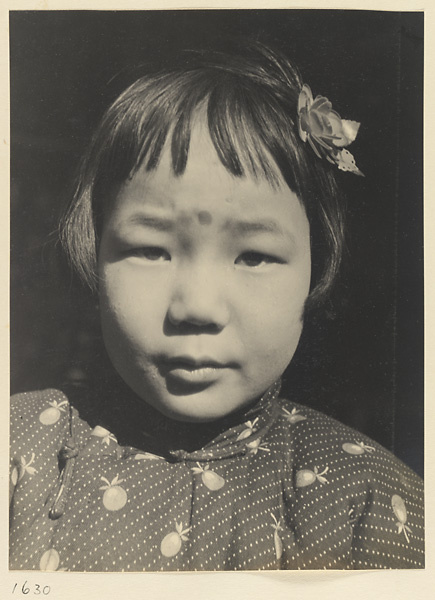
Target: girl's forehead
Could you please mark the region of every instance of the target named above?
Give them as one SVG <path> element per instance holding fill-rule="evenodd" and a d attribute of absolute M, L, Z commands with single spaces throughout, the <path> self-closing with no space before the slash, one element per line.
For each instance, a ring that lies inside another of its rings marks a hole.
<path fill-rule="evenodd" d="M 228 172 L 218 159 L 214 161 L 213 151 L 210 162 L 205 148 L 203 153 L 193 153 L 183 174 L 175 175 L 167 158 L 152 173 L 143 168 L 139 169 L 132 179 L 123 186 L 118 196 L 118 204 L 126 208 L 141 207 L 160 210 L 198 213 L 200 220 L 205 223 L 208 219 L 207 214 L 223 215 L 232 212 L 242 212 L 248 215 L 254 213 L 264 214 L 274 212 L 291 214 L 293 205 L 300 205 L 299 199 L 288 187 L 274 188 L 264 179 L 257 179 L 252 176 L 237 177 Z"/>
<path fill-rule="evenodd" d="M 258 179 L 252 176 L 235 177 L 221 163 L 206 131 L 200 129 L 193 132 L 191 150 L 185 172 L 178 176 L 173 171 L 170 153 L 166 148 L 158 167 L 151 172 L 142 166 L 121 189 L 110 219 L 111 226 L 117 228 L 146 225 L 168 231 L 172 228 L 196 226 L 208 231 L 232 231 L 245 234 L 257 232 L 270 233 L 281 230 L 293 235 L 298 231 L 304 238 L 308 231 L 308 226 L 305 211 L 296 194 L 285 185 L 275 189 L 264 178 Z"/>
<path fill-rule="evenodd" d="M 215 179 L 220 177 L 224 180 L 237 179 L 230 174 L 220 160 L 211 138 L 205 118 L 199 114 L 195 119 L 191 130 L 189 146 L 186 167 L 183 173 L 179 175 L 175 175 L 174 171 L 173 160 L 171 149 L 171 136 L 168 137 L 157 167 L 152 173 L 155 179 L 163 178 L 180 182 L 186 181 L 193 182 L 196 178 L 200 184 L 207 178 L 211 176 Z"/>
<path fill-rule="evenodd" d="M 194 121 L 192 128 L 187 163 L 184 172 L 178 175 L 174 171 L 171 144 L 171 137 L 169 136 L 157 166 L 148 171 L 144 163 L 120 189 L 113 213 L 124 216 L 128 213 L 146 211 L 176 217 L 179 223 L 187 218 L 201 225 L 207 225 L 223 223 L 229 219 L 253 218 L 268 221 L 272 219 L 286 222 L 288 226 L 306 215 L 297 196 L 284 182 L 279 186 L 273 186 L 263 177 L 256 177 L 248 172 L 242 176 L 233 175 L 222 163 L 213 144 L 205 119 L 199 115 Z"/>
<path fill-rule="evenodd" d="M 223 200 L 229 204 L 237 199 L 241 203 L 246 204 L 246 210 L 252 209 L 252 199 L 259 195 L 267 197 L 283 194 L 294 195 L 282 178 L 279 186 L 272 186 L 265 177 L 256 177 L 248 171 L 242 176 L 233 175 L 224 165 L 220 159 L 212 141 L 205 118 L 200 115 L 195 119 L 191 132 L 190 141 L 185 171 L 180 174 L 175 174 L 171 149 L 171 136 L 168 137 L 157 166 L 151 170 L 147 170 L 143 164 L 123 187 L 121 191 L 136 197 L 137 201 L 142 200 L 149 204 L 164 205 L 171 206 L 175 200 L 195 201 L 202 205 Z"/>

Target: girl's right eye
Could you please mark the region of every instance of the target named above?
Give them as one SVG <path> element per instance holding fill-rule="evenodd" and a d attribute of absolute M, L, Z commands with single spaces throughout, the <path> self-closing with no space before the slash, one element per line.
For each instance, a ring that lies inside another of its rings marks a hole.
<path fill-rule="evenodd" d="M 130 252 L 131 255 L 140 258 L 153 262 L 170 261 L 171 258 L 168 252 L 162 248 L 158 247 L 149 246 L 147 247 L 142 247 L 134 249 Z"/>
<path fill-rule="evenodd" d="M 241 255 L 235 260 L 236 264 L 251 268 L 256 268 L 270 264 L 278 263 L 282 263 L 283 261 L 276 257 L 271 255 L 260 252 L 252 251 L 241 253 Z"/>

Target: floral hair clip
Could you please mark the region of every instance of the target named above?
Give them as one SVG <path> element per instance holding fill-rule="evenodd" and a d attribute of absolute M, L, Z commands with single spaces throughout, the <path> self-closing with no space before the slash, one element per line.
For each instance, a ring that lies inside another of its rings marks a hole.
<path fill-rule="evenodd" d="M 339 169 L 363 176 L 362 172 L 357 168 L 353 155 L 346 149 L 356 138 L 360 124 L 354 121 L 342 119 L 337 112 L 333 110 L 331 102 L 323 96 L 317 96 L 314 100 L 310 87 L 304 83 L 301 90 L 298 101 L 299 133 L 302 140 L 309 143 L 316 155 L 320 158 L 325 158 L 331 163 L 337 165 Z"/>

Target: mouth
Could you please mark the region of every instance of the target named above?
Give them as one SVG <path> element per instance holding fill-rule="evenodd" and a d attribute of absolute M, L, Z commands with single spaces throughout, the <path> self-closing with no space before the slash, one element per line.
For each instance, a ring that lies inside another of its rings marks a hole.
<path fill-rule="evenodd" d="M 236 368 L 235 363 L 229 362 L 228 363 L 217 361 L 208 357 L 201 357 L 182 356 L 167 358 L 162 361 L 160 370 L 162 375 L 175 382 L 193 385 L 208 385 L 214 383 L 226 370 Z"/>

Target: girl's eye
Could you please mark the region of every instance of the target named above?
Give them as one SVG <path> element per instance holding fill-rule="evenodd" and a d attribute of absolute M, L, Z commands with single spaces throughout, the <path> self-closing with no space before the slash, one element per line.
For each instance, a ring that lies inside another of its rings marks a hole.
<path fill-rule="evenodd" d="M 253 268 L 261 266 L 265 264 L 278 263 L 282 262 L 276 257 L 262 253 L 258 252 L 245 252 L 236 259 L 235 264 L 236 264 Z"/>
<path fill-rule="evenodd" d="M 158 247 L 154 247 L 150 246 L 151 247 L 143 247 L 132 250 L 132 255 L 141 258 L 151 261 L 155 262 L 160 261 L 170 261 L 171 258 L 168 252 L 162 248 Z"/>

